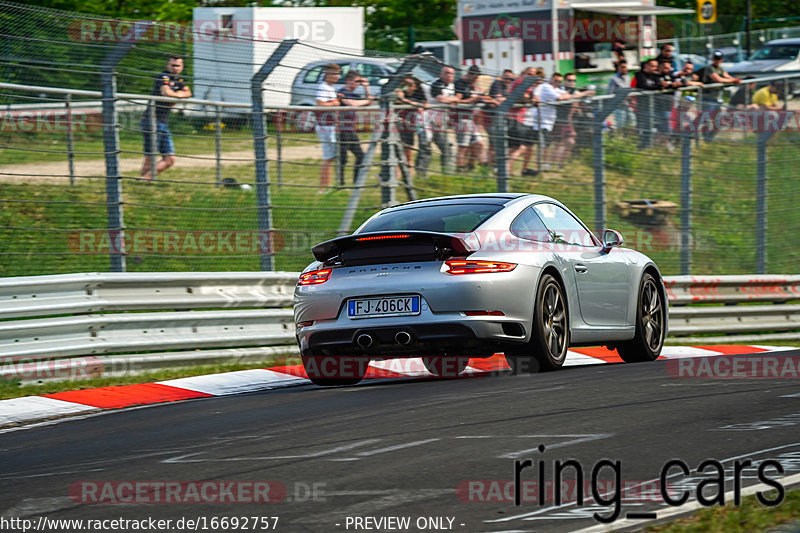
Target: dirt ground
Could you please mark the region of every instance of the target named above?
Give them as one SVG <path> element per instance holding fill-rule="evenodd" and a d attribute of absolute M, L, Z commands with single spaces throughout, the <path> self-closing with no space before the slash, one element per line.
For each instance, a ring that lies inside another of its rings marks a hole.
<path fill-rule="evenodd" d="M 33 182 L 38 183 L 69 183 L 69 172 L 68 161 L 62 161 L 8 165 L 0 165 L 0 182 L 19 183 Z M 282 156 L 283 160 L 314 159 L 321 159 L 322 154 L 320 146 L 316 143 L 305 146 L 291 146 L 282 148 Z M 178 155 L 175 168 L 214 168 L 216 164 L 215 155 L 211 154 L 196 154 L 184 156 Z M 101 158 L 94 160 L 75 160 L 75 176 L 105 176 L 105 160 Z M 254 151 L 248 151 L 223 152 L 222 168 L 234 165 L 254 164 Z M 143 158 L 120 158 L 120 173 L 125 176 L 139 176 Z M 268 159 L 273 160 L 277 159 L 277 152 L 274 147 L 268 148 Z"/>

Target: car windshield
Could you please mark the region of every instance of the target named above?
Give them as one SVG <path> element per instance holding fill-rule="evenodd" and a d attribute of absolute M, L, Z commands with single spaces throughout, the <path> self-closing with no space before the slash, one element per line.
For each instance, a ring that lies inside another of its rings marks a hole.
<path fill-rule="evenodd" d="M 451 233 L 468 233 L 474 230 L 490 217 L 502 209 L 502 205 L 490 204 L 471 204 L 453 204 L 420 206 L 391 210 L 373 219 L 362 228 L 358 233 L 389 231 L 425 231 Z"/>
<path fill-rule="evenodd" d="M 793 44 L 791 45 L 767 45 L 759 49 L 751 56 L 750 60 L 791 60 L 796 58 L 800 52 L 800 44 Z"/>

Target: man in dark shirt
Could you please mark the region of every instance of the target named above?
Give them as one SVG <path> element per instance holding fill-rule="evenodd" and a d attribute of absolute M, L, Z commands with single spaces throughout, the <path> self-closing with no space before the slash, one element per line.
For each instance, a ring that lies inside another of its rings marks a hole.
<path fill-rule="evenodd" d="M 488 161 L 494 166 L 496 145 L 497 140 L 493 129 L 494 125 L 494 119 L 497 107 L 505 101 L 510 93 L 510 88 L 515 79 L 514 72 L 510 69 L 505 69 L 501 77 L 495 80 L 490 87 L 489 94 L 491 101 L 487 102 L 485 109 L 487 120 L 485 127 L 490 134 Z"/>
<path fill-rule="evenodd" d="M 141 173 L 142 178 L 149 181 L 153 178 L 150 167 L 152 148 L 152 134 L 157 133 L 156 150 L 162 155 L 162 159 L 156 163 L 156 174 L 159 174 L 173 166 L 176 160 L 174 144 L 168 126 L 169 113 L 174 103 L 160 102 L 150 102 L 140 123 L 144 139 L 144 151 L 145 155 Z M 151 95 L 178 98 L 190 98 L 193 94 L 180 75 L 184 67 L 183 59 L 176 55 L 170 55 L 167 63 L 166 70 L 156 77 L 152 88 Z M 155 124 L 153 124 L 151 117 L 153 104 L 155 107 Z"/>
<path fill-rule="evenodd" d="M 648 148 L 652 143 L 652 130 L 653 116 L 655 111 L 653 95 L 638 95 L 635 99 L 637 127 L 639 135 L 638 149 Z M 644 62 L 640 71 L 636 73 L 634 80 L 636 88 L 641 91 L 654 91 L 662 88 L 661 78 L 657 72 L 658 64 L 655 59 L 651 59 Z"/>
<path fill-rule="evenodd" d="M 457 113 L 456 131 L 458 150 L 457 148 L 456 170 L 469 170 L 473 168 L 476 161 L 483 163 L 483 145 L 474 116 L 474 110 L 461 108 Z M 476 65 L 471 65 L 466 74 L 454 83 L 454 89 L 460 105 L 474 105 L 485 101 L 484 95 L 475 89 L 475 84 L 480 73 L 480 68 Z"/>
<path fill-rule="evenodd" d="M 340 159 L 337 175 L 338 182 L 343 185 L 344 181 L 343 175 L 348 156 L 348 151 L 353 153 L 356 158 L 353 176 L 353 183 L 355 184 L 363 161 L 364 153 L 360 144 L 360 140 L 355 130 L 356 116 L 356 111 L 340 112 L 339 119 L 339 133 L 338 138 Z M 369 82 L 355 70 L 350 70 L 345 77 L 345 84 L 338 89 L 337 93 L 340 101 L 343 106 L 359 107 L 366 106 L 374 101 L 374 97 L 369 94 Z M 363 87 L 363 93 L 359 93 L 359 87 Z"/>
<path fill-rule="evenodd" d="M 661 48 L 660 54 L 656 57 L 656 61 L 660 64 L 666 61 L 670 63 L 673 72 L 677 72 L 677 64 L 676 59 L 674 55 L 674 46 L 670 44 L 664 44 Z"/>

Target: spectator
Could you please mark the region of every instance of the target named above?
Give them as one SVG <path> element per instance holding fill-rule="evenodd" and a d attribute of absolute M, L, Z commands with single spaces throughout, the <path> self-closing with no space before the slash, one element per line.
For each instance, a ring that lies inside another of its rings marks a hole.
<path fill-rule="evenodd" d="M 747 83 L 742 83 L 736 90 L 729 100 L 729 107 L 740 109 L 759 109 L 758 105 L 752 103 L 752 96 L 753 84 Z M 754 79 L 754 76 L 746 76 L 742 79 L 745 80 Z"/>
<path fill-rule="evenodd" d="M 655 112 L 651 108 L 652 96 L 648 95 L 639 95 L 635 101 L 636 109 L 636 122 L 639 135 L 638 149 L 650 147 L 652 143 L 652 113 Z M 650 59 L 642 63 L 642 68 L 636 74 L 632 82 L 636 88 L 645 91 L 654 91 L 661 88 L 661 80 L 657 72 L 658 64 L 655 59 Z"/>
<path fill-rule="evenodd" d="M 712 63 L 704 68 L 704 84 L 733 84 L 737 85 L 741 83 L 741 79 L 732 77 L 726 72 L 722 66 L 724 56 L 721 50 L 715 50 L 712 55 Z M 718 87 L 706 88 L 704 91 L 704 112 L 713 114 L 719 109 L 721 104 L 720 100 L 722 92 L 722 89 Z M 704 139 L 708 142 L 712 139 L 715 133 L 713 121 L 706 121 L 710 128 L 703 132 Z"/>
<path fill-rule="evenodd" d="M 626 60 L 620 60 L 615 63 L 616 69 L 615 74 L 610 78 L 607 89 L 607 94 L 614 94 L 618 89 L 629 88 L 631 85 L 631 77 L 628 71 L 628 65 Z M 629 102 L 623 101 L 614 111 L 614 117 L 617 130 L 622 131 L 626 128 L 631 127 L 635 124 L 635 119 Z"/>
<path fill-rule="evenodd" d="M 755 92 L 752 100 L 754 105 L 756 105 L 763 110 L 777 111 L 783 109 L 778 103 L 779 98 L 778 97 L 779 91 L 778 82 L 774 80 L 769 82 L 769 85 L 763 87 Z"/>
<path fill-rule="evenodd" d="M 505 69 L 500 77 L 493 82 L 489 90 L 489 95 L 491 100 L 487 102 L 485 109 L 488 120 L 486 127 L 489 132 L 489 150 L 488 159 L 492 165 L 495 161 L 495 145 L 497 140 L 493 130 L 496 111 L 497 107 L 505 101 L 510 93 L 510 88 L 515 78 L 513 71 L 509 69 Z"/>
<path fill-rule="evenodd" d="M 674 45 L 668 44 L 662 45 L 660 54 L 654 59 L 660 64 L 665 61 L 669 62 L 673 72 L 677 72 L 677 64 L 676 59 L 674 56 Z"/>
<path fill-rule="evenodd" d="M 348 157 L 348 151 L 353 153 L 355 160 L 353 176 L 353 183 L 356 183 L 361 167 L 364 155 L 355 127 L 357 115 L 355 111 L 349 111 L 339 113 L 338 145 L 339 149 L 339 170 L 338 183 L 344 184 L 343 176 Z M 361 107 L 371 104 L 375 99 L 369 92 L 369 83 L 360 73 L 354 70 L 350 70 L 345 77 L 345 84 L 339 88 L 337 95 L 342 106 Z M 359 88 L 363 88 L 361 93 Z"/>
<path fill-rule="evenodd" d="M 461 109 L 457 113 L 458 118 L 457 125 L 457 147 L 456 170 L 473 170 L 476 161 L 482 162 L 483 145 L 474 116 L 474 111 Z M 475 85 L 481 69 L 476 65 L 472 65 L 464 76 L 455 82 L 454 86 L 459 105 L 473 105 L 484 101 L 484 96 L 476 90 Z"/>
<path fill-rule="evenodd" d="M 613 53 L 615 53 L 617 57 L 617 61 L 626 61 L 625 57 L 624 52 L 626 45 L 625 41 L 618 41 L 612 44 L 612 49 Z"/>
<path fill-rule="evenodd" d="M 509 165 L 508 174 L 511 175 L 513 162 L 521 155 L 523 159 L 521 176 L 536 176 L 538 172 L 527 168 L 532 154 L 532 147 L 535 140 L 535 135 L 533 130 L 527 122 L 527 107 L 518 106 L 509 109 L 509 126 L 508 131 L 509 143 Z M 511 85 L 509 93 L 513 92 L 526 76 L 535 76 L 539 78 L 534 83 L 517 103 L 522 104 L 530 104 L 539 101 L 534 95 L 534 90 L 544 77 L 544 70 L 541 68 L 527 67 Z"/>
<path fill-rule="evenodd" d="M 580 114 L 579 105 L 577 102 L 569 105 L 561 105 L 555 106 L 556 116 L 556 120 L 553 129 L 552 163 L 561 166 L 566 162 L 573 150 L 575 145 L 577 133 L 576 134 L 575 122 Z M 577 79 L 575 73 L 571 72 L 564 75 L 564 86 L 563 90 L 568 94 L 573 95 L 576 91 L 576 85 Z"/>
<path fill-rule="evenodd" d="M 593 95 L 594 91 L 577 91 L 570 93 L 561 87 L 563 76 L 559 73 L 554 73 L 549 82 L 545 82 L 539 85 L 534 92 L 539 102 L 536 107 L 532 107 L 528 112 L 530 125 L 538 135 L 542 148 L 546 149 L 545 156 L 547 163 L 544 169 L 549 169 L 549 162 L 556 162 L 555 158 L 561 148 L 553 144 L 554 139 L 553 132 L 557 115 L 556 106 L 550 104 L 559 101 L 581 98 Z"/>
<path fill-rule="evenodd" d="M 426 96 L 419 79 L 409 75 L 403 82 L 397 92 L 399 104 L 416 106 L 416 109 L 398 111 L 400 137 L 402 142 L 406 160 L 409 167 L 413 158 L 414 138 L 416 133 L 419 140 L 419 146 L 417 159 L 415 167 L 419 167 L 423 151 L 427 141 L 423 126 L 424 119 L 423 111 L 427 106 Z"/>
<path fill-rule="evenodd" d="M 679 88 L 682 84 L 681 78 L 673 78 L 672 64 L 667 60 L 660 62 L 658 72 L 662 90 L 670 90 L 670 92 L 656 95 L 654 104 L 655 110 L 655 119 L 656 131 L 660 134 L 659 137 L 666 145 L 669 151 L 674 151 L 675 148 L 671 140 L 671 129 L 670 125 L 673 105 L 674 101 L 674 89 Z"/>
<path fill-rule="evenodd" d="M 441 153 L 441 171 L 445 173 L 451 171 L 452 157 L 449 135 L 449 124 L 452 118 L 448 111 L 440 109 L 431 109 L 426 114 L 426 123 L 432 130 L 431 140 L 436 144 Z M 451 67 L 445 65 L 440 72 L 440 77 L 432 83 L 430 91 L 430 104 L 435 105 L 455 105 L 459 99 L 456 95 L 454 86 L 455 70 Z M 424 169 L 427 169 L 430 158 L 430 143 L 427 143 L 428 151 L 424 160 Z"/>
<path fill-rule="evenodd" d="M 316 133 L 321 143 L 323 160 L 320 169 L 320 181 L 318 194 L 325 193 L 330 185 L 330 174 L 336 154 L 336 123 L 335 112 L 318 111 L 316 115 L 317 121 L 315 128 Z M 325 65 L 323 81 L 318 86 L 316 96 L 316 105 L 328 107 L 341 105 L 340 99 L 333 85 L 341 77 L 341 67 L 333 62 Z"/>
<path fill-rule="evenodd" d="M 174 144 L 168 126 L 168 122 L 170 111 L 174 103 L 160 102 L 150 102 L 140 122 L 140 128 L 143 133 L 145 155 L 141 172 L 141 177 L 148 181 L 152 180 L 150 153 L 152 149 L 151 145 L 154 129 L 157 136 L 156 141 L 156 148 L 162 156 L 161 160 L 156 163 L 156 174 L 160 174 L 174 165 L 176 161 Z M 170 55 L 167 62 L 165 71 L 156 76 L 150 95 L 178 98 L 190 98 L 193 94 L 180 75 L 184 67 L 182 56 Z M 151 108 L 155 104 L 155 125 L 151 121 Z"/>
<path fill-rule="evenodd" d="M 676 126 L 689 118 L 686 114 L 690 107 L 692 102 L 696 100 L 697 90 L 690 91 L 675 91 L 673 101 L 673 106 L 675 110 L 675 120 Z M 682 87 L 702 87 L 702 82 L 699 81 L 699 77 L 694 71 L 694 64 L 690 61 L 685 61 L 681 70 L 673 75 L 673 79 L 679 81 Z"/>

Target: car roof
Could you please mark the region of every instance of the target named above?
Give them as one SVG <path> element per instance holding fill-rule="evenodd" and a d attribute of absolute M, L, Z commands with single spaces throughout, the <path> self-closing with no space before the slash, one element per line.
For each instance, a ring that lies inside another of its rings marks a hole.
<path fill-rule="evenodd" d="M 481 203 L 486 204 L 505 205 L 513 202 L 518 199 L 525 198 L 536 200 L 554 200 L 546 196 L 534 194 L 514 193 L 480 193 L 478 194 L 470 194 L 428 198 L 407 202 L 388 208 L 388 210 L 411 206 L 419 206 L 428 203 L 446 204 L 473 203 L 477 204 Z"/>
<path fill-rule="evenodd" d="M 774 45 L 800 45 L 800 38 L 785 38 L 783 39 L 778 39 L 769 41 L 763 45 L 765 46 Z"/>

